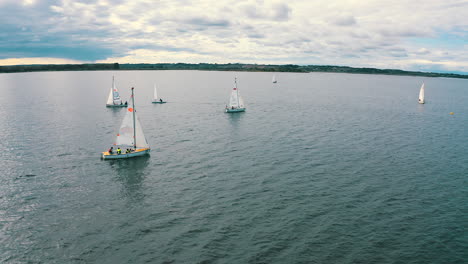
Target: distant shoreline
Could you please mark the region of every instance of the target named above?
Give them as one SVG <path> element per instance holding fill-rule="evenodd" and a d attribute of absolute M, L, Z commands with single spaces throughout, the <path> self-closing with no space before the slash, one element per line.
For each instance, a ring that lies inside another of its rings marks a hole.
<path fill-rule="evenodd" d="M 0 66 L 0 73 L 34 72 L 53 71 L 89 71 L 112 70 L 193 70 L 216 71 L 237 71 L 260 72 L 296 72 L 301 73 L 318 72 L 341 73 L 364 74 L 374 74 L 389 75 L 410 76 L 435 77 L 443 77 L 468 79 L 468 75 L 461 74 L 408 71 L 393 69 L 359 68 L 344 66 L 318 65 L 307 65 L 303 66 L 290 64 L 286 65 L 243 64 L 237 63 L 222 64 L 210 63 L 200 63 L 196 64 L 184 63 L 131 64 L 125 64 L 113 63 L 111 64 L 66 64 L 58 65 L 54 64 L 34 65 L 22 65 Z"/>

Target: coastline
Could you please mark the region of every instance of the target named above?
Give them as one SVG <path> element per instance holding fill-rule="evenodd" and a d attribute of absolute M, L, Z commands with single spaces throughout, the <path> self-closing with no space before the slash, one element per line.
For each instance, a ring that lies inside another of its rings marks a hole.
<path fill-rule="evenodd" d="M 320 72 L 341 73 L 364 74 L 396 75 L 403 76 L 441 77 L 468 79 L 468 75 L 451 73 L 420 72 L 418 71 L 407 71 L 396 69 L 361 68 L 345 66 L 319 65 L 292 65 L 294 64 L 280 65 L 250 64 L 232 63 L 225 64 L 207 63 L 200 63 L 196 64 L 186 63 L 166 63 L 148 64 L 144 63 L 140 64 L 121 64 L 117 63 L 105 64 L 94 63 L 96 64 L 59 64 L 16 65 L 6 66 L 0 66 L 0 73 L 36 72 L 53 71 L 92 71 L 115 70 L 193 70 L 216 71 L 238 71 L 261 72 L 296 72 L 301 73 Z"/>

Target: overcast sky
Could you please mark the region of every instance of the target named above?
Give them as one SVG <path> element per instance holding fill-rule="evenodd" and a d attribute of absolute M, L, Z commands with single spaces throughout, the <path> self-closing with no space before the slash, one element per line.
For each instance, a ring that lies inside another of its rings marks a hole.
<path fill-rule="evenodd" d="M 293 0 L 283 1 L 251 0 L 68 0 L 0 0 L 0 65 L 44 63 L 71 63 L 98 62 L 140 63 L 183 62 L 283 64 L 345 65 L 357 67 L 396 68 L 408 70 L 461 72 L 468 73 L 468 0 Z"/>

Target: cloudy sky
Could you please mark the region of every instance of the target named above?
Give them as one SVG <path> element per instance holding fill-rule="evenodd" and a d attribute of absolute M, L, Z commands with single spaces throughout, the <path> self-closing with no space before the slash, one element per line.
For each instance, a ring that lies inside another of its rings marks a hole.
<path fill-rule="evenodd" d="M 0 65 L 47 63 L 73 63 L 96 62 L 140 63 L 183 62 L 283 64 L 345 65 L 359 67 L 396 68 L 410 70 L 468 73 L 468 0 L 290 0 L 286 1 L 272 0 L 52 0 L 0 0 Z"/>

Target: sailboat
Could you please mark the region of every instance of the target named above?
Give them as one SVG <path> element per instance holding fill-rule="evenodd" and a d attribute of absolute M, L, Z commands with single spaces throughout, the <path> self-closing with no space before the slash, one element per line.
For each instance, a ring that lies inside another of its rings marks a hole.
<path fill-rule="evenodd" d="M 113 75 L 112 82 L 112 88 L 111 86 L 106 106 L 107 107 L 127 107 L 127 103 L 123 103 L 115 84 L 114 76 Z"/>
<path fill-rule="evenodd" d="M 277 75 L 273 75 L 272 82 L 273 83 L 277 83 L 276 76 Z"/>
<path fill-rule="evenodd" d="M 228 113 L 240 112 L 244 112 L 246 109 L 242 98 L 239 94 L 239 91 L 237 87 L 237 78 L 235 78 L 235 86 L 232 91 L 231 94 L 230 98 L 229 105 L 226 105 L 225 110 Z"/>
<path fill-rule="evenodd" d="M 146 155 L 150 153 L 150 148 L 147 142 L 145 137 L 135 109 L 134 94 L 134 89 L 132 86 L 131 91 L 132 94 L 130 100 L 131 106 L 128 108 L 117 135 L 114 145 L 123 152 L 118 153 L 116 148 L 111 152 L 107 151 L 102 153 L 102 159 L 122 159 L 129 158 Z"/>
<path fill-rule="evenodd" d="M 157 89 L 155 84 L 154 86 L 154 94 L 153 98 L 152 103 L 161 104 L 166 103 L 166 101 L 163 101 L 162 98 L 158 98 Z"/>
<path fill-rule="evenodd" d="M 425 86 L 424 81 L 420 89 L 419 97 L 418 101 L 420 104 L 424 104 L 425 102 L 424 96 L 425 92 Z"/>

